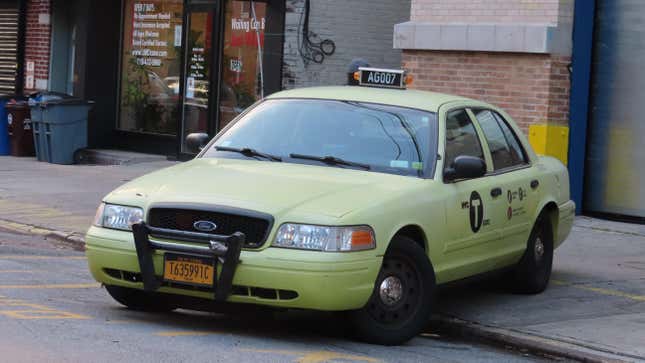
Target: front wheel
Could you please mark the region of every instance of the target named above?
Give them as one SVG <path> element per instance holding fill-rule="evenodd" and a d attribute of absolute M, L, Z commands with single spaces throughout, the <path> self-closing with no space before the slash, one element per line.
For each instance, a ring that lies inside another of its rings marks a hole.
<path fill-rule="evenodd" d="M 430 262 L 424 250 L 414 241 L 406 237 L 395 237 L 390 246 L 385 256 L 372 295 L 364 308 L 351 312 L 351 319 L 358 338 L 370 343 L 386 345 L 399 345 L 419 334 L 429 321 L 431 310 L 431 305 L 435 287 L 435 275 Z"/>
<path fill-rule="evenodd" d="M 132 310 L 154 312 L 168 312 L 174 310 L 176 307 L 168 302 L 164 297 L 158 294 L 135 289 L 117 286 L 107 285 L 105 287 L 108 292 L 116 301 Z"/>

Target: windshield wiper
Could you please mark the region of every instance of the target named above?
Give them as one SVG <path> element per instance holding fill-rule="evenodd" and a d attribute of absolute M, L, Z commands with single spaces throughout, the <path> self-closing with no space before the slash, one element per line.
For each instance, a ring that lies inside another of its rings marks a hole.
<path fill-rule="evenodd" d="M 361 163 L 349 161 L 337 157 L 331 156 L 319 156 L 296 154 L 293 153 L 288 156 L 294 159 L 298 159 L 311 160 L 323 162 L 328 164 L 337 165 L 343 165 L 364 168 L 362 169 L 370 170 L 371 168 L 369 165 Z"/>
<path fill-rule="evenodd" d="M 215 146 L 215 150 L 219 151 L 234 152 L 239 153 L 245 156 L 251 157 L 256 156 L 262 157 L 269 160 L 281 162 L 282 158 L 277 156 L 261 152 L 251 148 L 246 147 L 242 148 L 227 147 L 223 146 Z"/>

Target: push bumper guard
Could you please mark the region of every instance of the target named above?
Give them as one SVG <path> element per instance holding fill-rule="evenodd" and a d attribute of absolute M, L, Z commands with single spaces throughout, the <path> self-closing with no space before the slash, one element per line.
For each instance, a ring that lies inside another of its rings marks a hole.
<path fill-rule="evenodd" d="M 223 265 L 219 279 L 214 279 L 215 301 L 225 301 L 231 292 L 232 282 L 236 267 L 240 261 L 240 253 L 245 241 L 245 235 L 239 232 L 226 236 L 173 230 L 151 227 L 142 222 L 132 226 L 137 255 L 145 291 L 156 291 L 161 285 L 162 281 L 155 276 L 152 254 L 156 250 L 161 250 L 173 252 L 181 252 L 216 258 Z M 202 244 L 206 246 L 196 246 L 155 240 L 154 237 Z"/>

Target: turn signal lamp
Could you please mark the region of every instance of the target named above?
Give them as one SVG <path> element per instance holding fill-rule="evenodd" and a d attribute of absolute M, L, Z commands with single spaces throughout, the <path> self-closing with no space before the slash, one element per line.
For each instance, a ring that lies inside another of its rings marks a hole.
<path fill-rule="evenodd" d="M 414 80 L 414 77 L 411 75 L 409 74 L 405 76 L 405 78 L 404 82 L 406 86 L 412 84 Z"/>

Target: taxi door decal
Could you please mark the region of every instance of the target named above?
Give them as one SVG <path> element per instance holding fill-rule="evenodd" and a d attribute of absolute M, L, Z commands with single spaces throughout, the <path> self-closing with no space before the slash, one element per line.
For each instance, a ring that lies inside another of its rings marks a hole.
<path fill-rule="evenodd" d="M 522 203 L 527 196 L 527 191 L 520 186 L 517 191 L 508 190 L 507 195 L 508 202 L 507 219 L 510 220 L 515 216 L 522 215 L 526 213 L 524 206 L 524 203 Z M 520 206 L 514 208 L 512 202 L 519 199 Z"/>
<path fill-rule="evenodd" d="M 469 204 L 469 213 L 471 230 L 475 233 L 479 231 L 482 225 L 483 221 L 484 206 L 481 197 L 477 191 L 473 191 L 471 194 Z"/>

